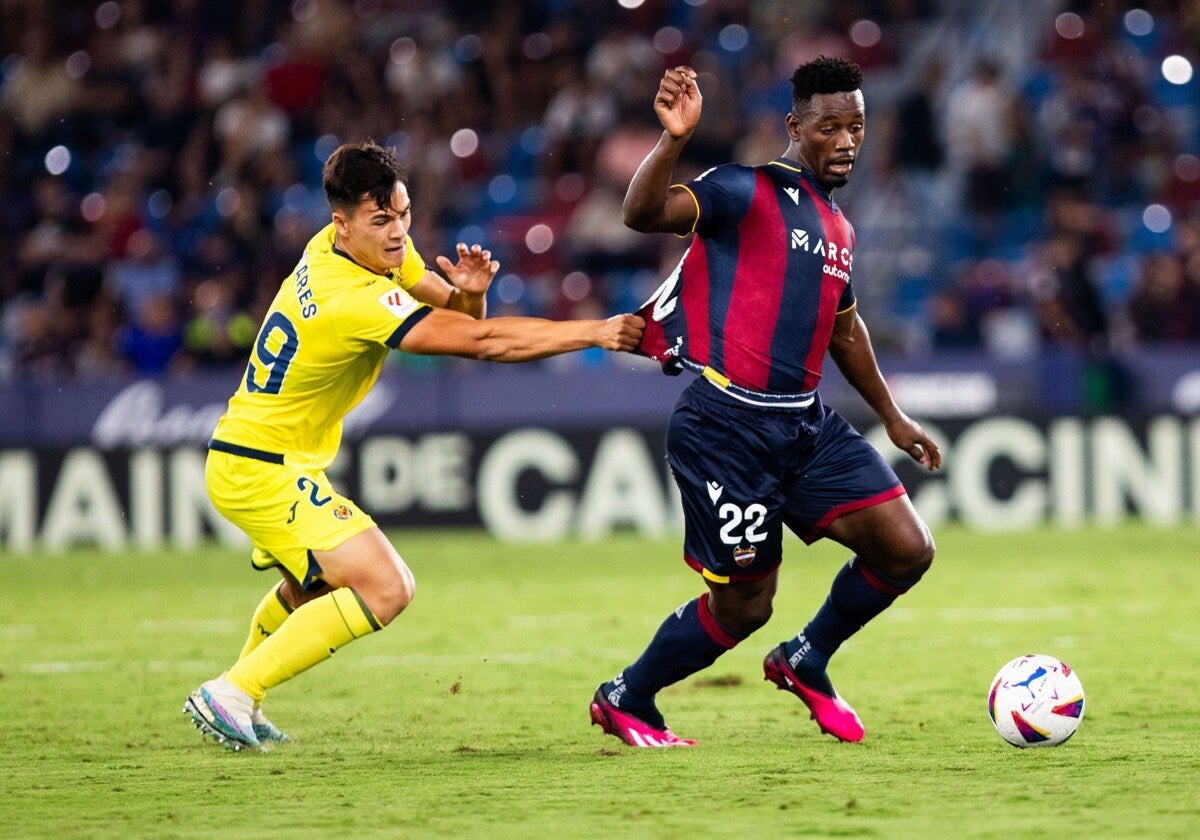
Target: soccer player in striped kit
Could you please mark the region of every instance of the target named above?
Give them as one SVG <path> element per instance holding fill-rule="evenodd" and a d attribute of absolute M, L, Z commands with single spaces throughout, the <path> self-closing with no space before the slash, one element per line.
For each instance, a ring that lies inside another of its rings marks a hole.
<path fill-rule="evenodd" d="M 838 646 L 919 581 L 932 563 L 935 543 L 891 467 L 841 416 L 823 404 L 816 390 L 826 351 L 879 418 L 894 444 L 931 471 L 942 465 L 936 442 L 897 406 L 879 370 L 851 283 L 854 233 L 831 194 L 848 181 L 863 139 L 865 118 L 860 71 L 850 62 L 822 57 L 798 67 L 792 78 L 793 107 L 784 120 L 790 143 L 782 157 L 760 166 L 719 165 L 687 184 L 670 183 L 680 152 L 699 120 L 702 98 L 692 69 L 678 66 L 665 72 L 653 104 L 665 131 L 633 178 L 624 201 L 625 223 L 638 231 L 695 235 L 679 265 L 640 312 L 648 321 L 639 351 L 660 360 L 668 372 L 687 369 L 700 374 L 680 396 L 670 419 L 667 436 L 668 460 L 681 493 L 685 516 L 684 560 L 702 575 L 708 591 L 669 614 L 639 659 L 597 689 L 590 708 L 593 723 L 634 747 L 685 746 L 696 743 L 673 735 L 654 702 L 659 690 L 707 667 L 770 619 L 782 555 L 782 530 L 785 525 L 808 543 L 828 536 L 854 553 L 834 579 L 827 601 L 800 633 L 769 651 L 764 661 L 764 677 L 806 704 L 821 731 L 850 742 L 861 741 L 865 730 L 856 712 L 834 690 L 825 667 Z"/>

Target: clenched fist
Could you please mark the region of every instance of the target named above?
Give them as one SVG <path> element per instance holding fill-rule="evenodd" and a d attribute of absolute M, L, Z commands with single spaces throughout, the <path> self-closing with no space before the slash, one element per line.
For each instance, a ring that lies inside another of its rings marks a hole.
<path fill-rule="evenodd" d="M 598 326 L 598 333 L 595 345 L 606 350 L 615 351 L 630 351 L 636 348 L 642 336 L 645 326 L 645 319 L 633 314 L 623 314 L 610 317 L 604 321 L 597 322 Z"/>

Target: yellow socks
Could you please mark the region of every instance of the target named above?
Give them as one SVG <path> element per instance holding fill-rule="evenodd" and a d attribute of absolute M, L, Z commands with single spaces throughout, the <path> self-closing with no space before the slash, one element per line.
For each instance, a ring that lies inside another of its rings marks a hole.
<path fill-rule="evenodd" d="M 293 611 L 283 598 L 280 591 L 284 581 L 279 581 L 261 601 L 252 617 L 248 637 L 238 658 L 244 658 L 264 640 L 278 629 Z"/>
<path fill-rule="evenodd" d="M 380 623 L 353 589 L 340 588 L 299 607 L 274 632 L 241 658 L 225 675 L 229 681 L 249 694 L 257 702 L 261 702 L 266 690 L 285 681 L 330 657 L 336 650 L 355 639 L 380 629 Z"/>

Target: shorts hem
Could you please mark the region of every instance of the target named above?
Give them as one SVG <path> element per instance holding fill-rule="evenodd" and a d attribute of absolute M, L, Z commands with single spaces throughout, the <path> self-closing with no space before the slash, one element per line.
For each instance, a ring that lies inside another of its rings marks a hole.
<path fill-rule="evenodd" d="M 722 575 L 713 571 L 691 555 L 685 554 L 684 559 L 686 564 L 701 575 L 705 580 L 721 584 L 759 580 L 768 576 L 780 566 L 782 558 L 777 559 L 769 568 L 742 573 L 732 573 L 728 575 Z"/>
<path fill-rule="evenodd" d="M 898 484 L 883 492 L 866 498 L 841 504 L 830 509 L 805 532 L 798 535 L 807 546 L 823 538 L 826 529 L 838 518 L 842 515 L 882 504 L 905 495 L 906 491 L 902 484 Z"/>

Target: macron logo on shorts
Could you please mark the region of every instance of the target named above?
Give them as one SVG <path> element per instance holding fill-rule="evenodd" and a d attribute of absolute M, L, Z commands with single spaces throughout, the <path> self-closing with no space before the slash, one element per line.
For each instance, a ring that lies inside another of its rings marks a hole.
<path fill-rule="evenodd" d="M 378 298 L 379 302 L 397 318 L 402 320 L 408 317 L 420 304 L 413 298 L 402 290 L 397 288 L 386 292 Z"/>
<path fill-rule="evenodd" d="M 709 496 L 713 504 L 716 504 L 723 492 L 723 486 L 717 482 L 713 481 L 708 481 L 706 484 Z"/>

